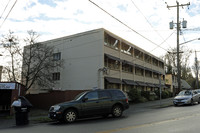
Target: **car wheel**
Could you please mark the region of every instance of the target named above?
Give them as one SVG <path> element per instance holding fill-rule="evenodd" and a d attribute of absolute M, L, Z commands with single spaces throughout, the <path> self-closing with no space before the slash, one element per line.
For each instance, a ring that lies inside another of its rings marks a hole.
<path fill-rule="evenodd" d="M 67 110 L 64 115 L 64 118 L 65 122 L 71 123 L 75 121 L 77 118 L 77 112 L 75 110 L 71 109 L 69 110 Z"/>
<path fill-rule="evenodd" d="M 120 117 L 122 115 L 123 111 L 121 106 L 117 105 L 113 107 L 112 110 L 112 116 L 115 117 Z"/>

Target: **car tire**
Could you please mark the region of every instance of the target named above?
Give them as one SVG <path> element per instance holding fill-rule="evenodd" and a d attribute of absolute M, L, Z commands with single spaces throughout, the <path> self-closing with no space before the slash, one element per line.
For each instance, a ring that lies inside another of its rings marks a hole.
<path fill-rule="evenodd" d="M 112 116 L 116 118 L 119 117 L 121 117 L 123 112 L 122 107 L 119 105 L 115 105 L 112 109 Z"/>
<path fill-rule="evenodd" d="M 64 114 L 64 121 L 68 123 L 72 123 L 72 122 L 76 121 L 77 117 L 77 112 L 75 110 L 71 109 L 69 110 L 67 110 Z"/>

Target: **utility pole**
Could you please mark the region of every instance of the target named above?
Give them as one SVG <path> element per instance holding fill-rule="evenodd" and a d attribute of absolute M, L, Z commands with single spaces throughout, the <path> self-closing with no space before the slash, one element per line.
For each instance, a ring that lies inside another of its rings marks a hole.
<path fill-rule="evenodd" d="M 176 22 L 177 26 L 177 73 L 178 71 L 177 75 L 178 77 L 177 76 L 178 80 L 178 91 L 177 89 L 178 93 L 181 89 L 181 78 L 180 80 L 181 76 L 180 62 L 179 53 L 179 35 L 180 29 L 179 14 L 179 7 L 181 6 L 182 7 L 191 5 L 189 4 L 191 3 L 186 4 L 182 4 L 180 5 L 178 1 L 176 1 L 177 5 L 173 6 L 168 6 L 167 4 L 167 7 L 168 9 L 174 7 L 178 8 L 177 9 L 177 24 Z M 173 27 L 171 27 L 172 24 L 173 26 L 173 21 L 170 23 L 170 29 L 173 29 Z M 185 26 L 186 22 L 187 21 L 184 21 L 183 26 L 183 28 L 187 28 Z"/>
<path fill-rule="evenodd" d="M 197 90 L 199 88 L 199 84 L 198 75 L 198 66 L 197 55 L 197 51 L 195 51 L 195 60 L 196 74 L 196 78 Z"/>

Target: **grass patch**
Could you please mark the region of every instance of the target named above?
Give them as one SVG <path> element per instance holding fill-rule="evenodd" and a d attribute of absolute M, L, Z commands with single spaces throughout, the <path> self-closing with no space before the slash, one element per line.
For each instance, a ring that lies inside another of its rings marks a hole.
<path fill-rule="evenodd" d="M 50 122 L 53 120 L 47 117 L 36 117 L 38 118 L 33 118 L 32 121 L 43 123 Z"/>
<path fill-rule="evenodd" d="M 0 118 L 5 119 L 13 119 L 15 117 L 13 116 L 9 116 L 11 115 L 7 116 L 4 116 L 0 117 Z"/>

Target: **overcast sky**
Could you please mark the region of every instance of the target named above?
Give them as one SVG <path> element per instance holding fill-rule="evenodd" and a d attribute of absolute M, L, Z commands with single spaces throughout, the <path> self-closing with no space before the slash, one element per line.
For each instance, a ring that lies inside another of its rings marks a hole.
<path fill-rule="evenodd" d="M 0 0 L 0 35 L 7 34 L 9 30 L 14 31 L 18 36 L 23 37 L 26 35 L 28 30 L 34 30 L 40 34 L 40 39 L 37 41 L 43 41 L 57 38 L 99 28 L 104 28 L 132 43 L 157 56 L 164 55 L 168 49 L 176 47 L 176 29 L 170 30 L 169 27 L 169 22 L 174 21 L 176 24 L 177 12 L 176 7 L 168 9 L 166 5 L 173 6 L 177 5 L 176 0 L 91 0 L 92 2 L 88 0 L 16 0 Z M 191 40 L 196 38 L 200 38 L 200 0 L 179 0 L 179 4 L 186 4 L 190 2 L 189 10 L 187 6 L 183 7 L 180 7 L 180 21 L 187 20 L 187 29 L 183 29 L 182 34 L 180 37 L 180 43 Z M 200 51 L 200 41 L 194 41 L 190 43 L 184 44 L 184 46 L 190 49 Z M 111 14 L 114 18 L 109 15 L 99 8 L 100 7 Z M 115 19 L 115 17 L 122 22 L 121 23 Z M 195 60 L 192 56 L 191 61 Z M 7 8 L 4 7 L 8 4 Z M 11 11 L 9 15 L 7 14 Z"/>

